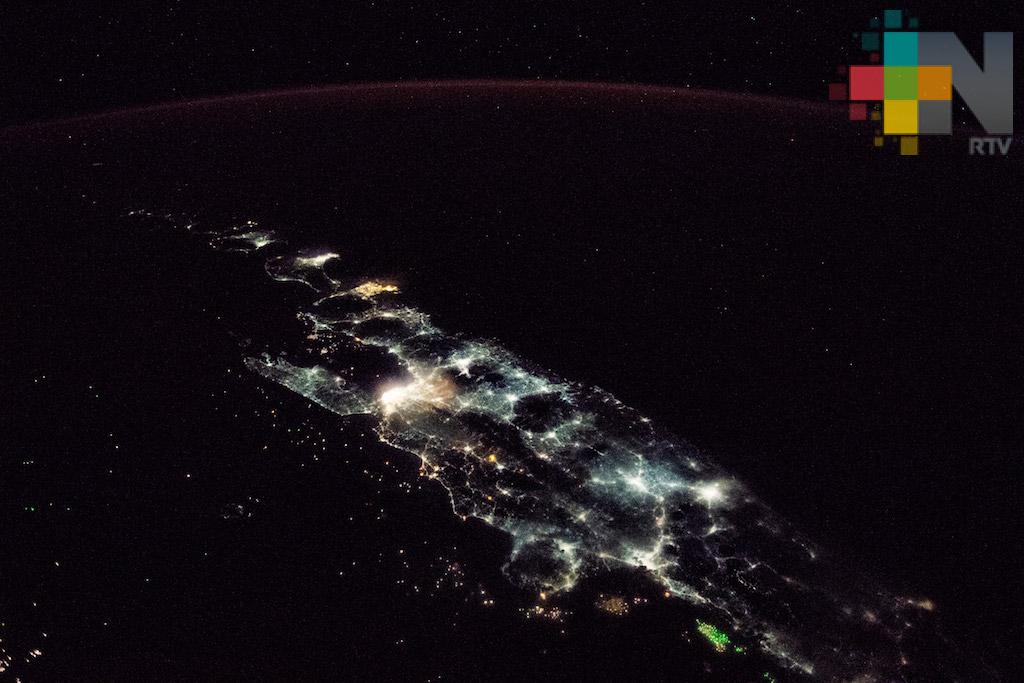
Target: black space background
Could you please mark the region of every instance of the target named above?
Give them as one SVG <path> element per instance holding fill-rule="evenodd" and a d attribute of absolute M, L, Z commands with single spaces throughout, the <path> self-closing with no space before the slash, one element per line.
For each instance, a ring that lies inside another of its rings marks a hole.
<path fill-rule="evenodd" d="M 909 270 L 878 268 L 882 278 L 899 273 L 892 281 L 861 281 L 860 260 L 845 260 L 841 246 L 813 242 L 805 262 L 776 264 L 780 273 L 794 267 L 793 287 L 820 282 L 813 268 L 832 268 L 846 284 L 834 292 L 794 292 L 795 300 L 813 302 L 814 308 L 797 317 L 814 325 L 793 331 L 793 346 L 777 358 L 766 348 L 768 364 L 803 368 L 789 389 L 766 389 L 762 396 L 709 395 L 700 409 L 730 433 L 684 433 L 733 462 L 746 458 L 752 445 L 762 460 L 746 467 L 763 481 L 777 475 L 771 454 L 798 451 L 814 455 L 779 462 L 786 484 L 761 486 L 784 498 L 805 477 L 808 496 L 819 505 L 834 494 L 842 511 L 805 512 L 803 522 L 828 543 L 849 543 L 852 552 L 902 584 L 916 585 L 935 568 L 931 587 L 950 598 L 963 578 L 959 616 L 979 631 L 1004 631 L 1003 646 L 1020 639 L 1020 469 L 1022 420 L 1019 305 L 1021 284 L 1016 268 L 1024 240 L 1002 241 L 985 232 L 990 224 L 961 220 L 939 227 L 948 247 L 978 229 L 978 252 L 959 264 L 953 252 L 934 247 L 948 259 L 937 267 L 965 277 L 950 281 Z M 0 126 L 176 100 L 308 85 L 427 79 L 556 79 L 678 85 L 822 99 L 837 64 L 847 61 L 846 38 L 885 6 L 873 3 L 771 2 L 700 3 L 396 2 L 283 3 L 274 7 L 249 3 L 36 3 L 6 3 L 0 11 Z M 1017 56 L 1024 27 L 1018 3 L 958 2 L 911 5 L 926 30 L 956 30 L 973 49 L 982 30 L 1015 30 Z M 724 356 L 684 359 L 685 372 L 721 377 L 756 370 L 762 360 Z M 608 353 L 617 364 L 582 378 L 617 389 L 631 382 L 629 338 Z M 880 233 L 879 258 L 908 259 L 929 248 L 927 226 L 914 226 L 923 248 L 893 237 L 894 249 Z M 885 370 L 895 361 L 873 355 L 876 348 L 903 348 L 915 370 L 932 367 L 934 374 L 911 374 L 893 383 Z M 886 296 L 903 282 L 914 282 L 921 308 L 888 311 Z M 578 302 L 591 315 L 580 327 L 601 337 L 601 305 Z M 791 497 L 771 501 L 789 515 L 803 506 Z M 643 407 L 671 426 L 673 407 Z M 734 301 L 707 299 L 707 316 Z M 897 548 L 910 568 L 886 564 Z M 629 403 L 643 402 L 643 390 L 632 387 Z M 929 343 L 928 326 L 934 324 L 941 342 Z M 843 337 L 863 328 L 866 334 L 847 344 Z M 652 388 L 661 396 L 673 390 L 668 383 Z M 838 300 L 861 290 L 861 302 Z M 662 350 L 656 362 L 670 362 L 673 355 Z M 626 315 L 629 307 L 618 303 L 614 314 Z M 987 300 L 975 287 L 999 294 Z M 792 401 L 776 403 L 788 390 Z M 749 414 L 731 414 L 738 404 Z"/>
<path fill-rule="evenodd" d="M 245 2 L 5 3 L 0 18 L 0 124 L 141 104 L 281 87 L 352 82 L 465 78 L 535 78 L 679 85 L 820 98 L 837 64 L 843 63 L 849 36 L 884 7 L 880 3 L 780 2 L 467 2 L 290 2 L 271 5 Z M 1019 3 L 971 1 L 907 5 L 907 13 L 920 15 L 923 30 L 956 30 L 968 46 L 976 50 L 981 30 L 1013 31 L 1022 24 Z"/>

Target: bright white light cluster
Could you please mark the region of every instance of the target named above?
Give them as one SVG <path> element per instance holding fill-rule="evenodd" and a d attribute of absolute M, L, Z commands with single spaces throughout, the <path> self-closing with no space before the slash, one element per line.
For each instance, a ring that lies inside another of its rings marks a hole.
<path fill-rule="evenodd" d="M 909 654 L 903 650 L 904 634 L 922 627 L 920 604 L 844 577 L 824 563 L 808 541 L 754 497 L 748 489 L 686 443 L 657 432 L 651 422 L 604 391 L 566 381 L 536 367 L 493 342 L 466 339 L 440 331 L 425 313 L 397 301 L 398 286 L 383 281 L 341 281 L 325 273 L 325 265 L 341 257 L 332 251 L 295 251 L 270 257 L 265 268 L 274 280 L 304 283 L 316 292 L 316 300 L 298 314 L 307 326 L 305 357 L 270 353 L 247 361 L 253 370 L 340 415 L 369 414 L 377 416 L 380 440 L 420 458 L 422 474 L 445 486 L 456 514 L 481 519 L 511 535 L 514 549 L 504 569 L 512 581 L 548 596 L 573 587 L 581 577 L 612 568 L 631 568 L 646 572 L 673 594 L 705 608 L 739 635 L 790 667 L 828 679 L 869 681 L 898 672 Z M 255 225 L 247 224 L 218 236 L 223 244 L 255 232 Z M 261 246 L 284 243 L 276 235 L 259 233 Z M 361 304 L 338 314 L 338 300 Z M 359 375 L 361 366 L 384 370 Z"/>

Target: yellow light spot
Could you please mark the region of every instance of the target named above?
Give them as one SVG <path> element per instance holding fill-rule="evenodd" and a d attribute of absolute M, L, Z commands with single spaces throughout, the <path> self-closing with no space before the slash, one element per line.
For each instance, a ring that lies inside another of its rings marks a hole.
<path fill-rule="evenodd" d="M 379 399 L 386 415 L 390 415 L 400 409 L 422 408 L 426 406 L 444 407 L 454 398 L 456 391 L 455 385 L 447 378 L 431 375 L 403 385 L 392 386 L 381 393 Z"/>
<path fill-rule="evenodd" d="M 914 100 L 884 100 L 884 133 L 888 135 L 916 135 L 918 131 L 918 102 Z"/>
<path fill-rule="evenodd" d="M 491 463 L 496 463 L 497 461 L 497 455 L 493 453 L 492 453 L 487 456 L 487 461 Z"/>
<path fill-rule="evenodd" d="M 374 281 L 367 281 L 353 288 L 351 292 L 361 297 L 367 298 L 371 298 L 383 293 L 396 293 L 400 290 L 396 285 Z"/>
<path fill-rule="evenodd" d="M 914 156 L 918 155 L 918 138 L 915 136 L 900 136 L 900 154 L 904 156 Z"/>
<path fill-rule="evenodd" d="M 615 596 L 601 596 L 595 605 L 599 609 L 609 614 L 616 616 L 623 616 L 629 613 L 629 604 L 623 596 L 613 595 Z"/>
<path fill-rule="evenodd" d="M 925 598 L 920 600 L 910 600 L 911 604 L 921 609 L 928 611 L 934 611 L 936 607 L 934 602 L 929 599 Z"/>

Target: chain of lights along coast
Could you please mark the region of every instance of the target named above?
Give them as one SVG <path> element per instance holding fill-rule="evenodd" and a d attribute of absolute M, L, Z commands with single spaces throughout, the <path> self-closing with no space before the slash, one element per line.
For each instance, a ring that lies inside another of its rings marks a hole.
<path fill-rule="evenodd" d="M 306 334 L 281 348 L 256 342 L 246 350 L 248 368 L 342 417 L 369 415 L 382 442 L 419 458 L 421 475 L 442 485 L 457 516 L 479 519 L 511 536 L 512 550 L 503 569 L 509 580 L 549 604 L 586 577 L 610 570 L 643 572 L 662 587 L 666 598 L 684 600 L 702 615 L 694 627 L 723 656 L 741 656 L 748 647 L 762 652 L 795 675 L 831 680 L 883 681 L 914 679 L 921 652 L 956 651 L 935 626 L 933 603 L 928 598 L 899 596 L 849 573 L 695 447 L 658 429 L 651 421 L 604 390 L 566 380 L 523 359 L 492 340 L 470 338 L 438 329 L 428 314 L 403 302 L 398 284 L 363 273 L 345 274 L 345 252 L 305 249 L 251 220 L 219 228 L 187 219 L 134 210 L 131 216 L 164 224 L 203 239 L 227 258 L 259 258 L 272 280 L 304 284 L 311 296 L 295 313 Z"/>

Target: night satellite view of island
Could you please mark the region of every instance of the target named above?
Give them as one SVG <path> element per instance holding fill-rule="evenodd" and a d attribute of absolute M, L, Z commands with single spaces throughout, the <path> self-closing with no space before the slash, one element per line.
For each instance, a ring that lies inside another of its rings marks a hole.
<path fill-rule="evenodd" d="M 41 3 L 3 10 L 4 97 L 0 105 L 0 217 L 5 234 L 0 445 L 0 681 L 479 681 L 978 682 L 1023 680 L 1024 454 L 1024 180 L 1012 69 L 1022 14 L 1014 3 L 828 6 L 822 3 L 403 3 L 385 1 L 275 5 Z"/>

